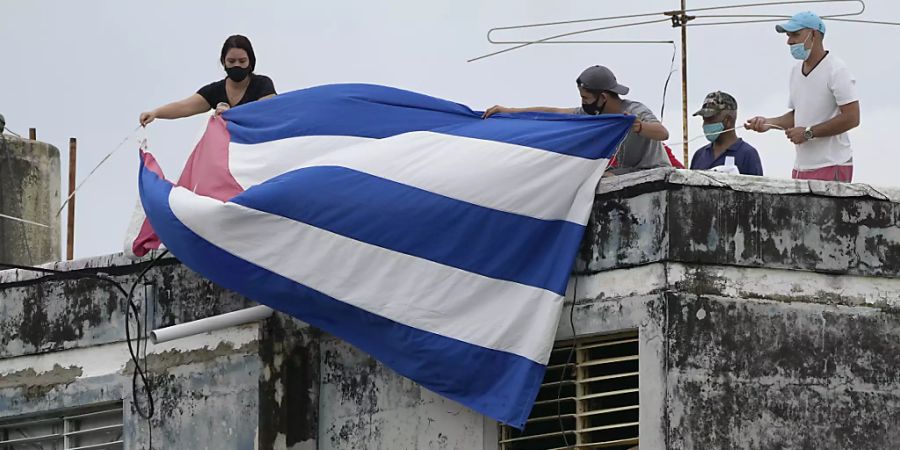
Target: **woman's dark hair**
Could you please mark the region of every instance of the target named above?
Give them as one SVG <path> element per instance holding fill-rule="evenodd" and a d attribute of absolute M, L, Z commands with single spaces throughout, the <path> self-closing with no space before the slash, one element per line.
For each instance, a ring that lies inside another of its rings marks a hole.
<path fill-rule="evenodd" d="M 224 43 L 221 52 L 220 61 L 224 67 L 226 55 L 231 48 L 236 48 L 245 50 L 249 58 L 249 68 L 252 73 L 255 68 L 256 58 L 250 40 L 246 37 L 242 35 L 233 35 L 228 37 Z"/>

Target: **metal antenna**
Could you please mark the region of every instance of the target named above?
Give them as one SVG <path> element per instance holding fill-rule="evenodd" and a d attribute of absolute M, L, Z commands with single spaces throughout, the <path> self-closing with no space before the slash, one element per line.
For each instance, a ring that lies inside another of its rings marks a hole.
<path fill-rule="evenodd" d="M 672 41 L 656 40 L 565 40 L 560 38 L 601 31 L 667 22 L 671 22 L 673 28 L 681 28 L 682 110 L 684 163 L 687 167 L 689 158 L 688 139 L 688 92 L 687 27 L 777 22 L 787 20 L 790 15 L 762 14 L 695 14 L 716 11 L 807 4 L 837 4 L 854 3 L 860 7 L 857 11 L 820 16 L 825 20 L 841 22 L 881 25 L 900 26 L 900 22 L 866 20 L 847 18 L 862 15 L 866 9 L 865 0 L 794 0 L 737 4 L 688 9 L 685 0 L 680 0 L 680 10 L 550 22 L 491 28 L 487 34 L 487 41 L 492 44 L 510 44 L 514 46 L 469 59 L 470 63 L 537 44 L 672 44 Z M 492 35 L 495 32 L 609 21 L 610 20 L 642 19 L 634 22 L 583 29 L 554 35 L 531 41 L 495 40 Z"/>

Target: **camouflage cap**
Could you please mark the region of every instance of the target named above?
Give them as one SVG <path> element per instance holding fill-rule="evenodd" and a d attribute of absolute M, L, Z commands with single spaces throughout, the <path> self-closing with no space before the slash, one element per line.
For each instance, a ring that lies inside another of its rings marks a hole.
<path fill-rule="evenodd" d="M 695 116 L 701 116 L 705 118 L 711 117 L 723 111 L 732 110 L 737 111 L 737 103 L 733 96 L 724 92 L 717 91 L 709 94 L 705 97 L 702 108 L 693 114 Z"/>

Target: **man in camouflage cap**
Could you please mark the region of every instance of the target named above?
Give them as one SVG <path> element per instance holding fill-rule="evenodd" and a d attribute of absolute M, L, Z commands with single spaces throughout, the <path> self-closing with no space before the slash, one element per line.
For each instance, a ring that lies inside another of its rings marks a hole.
<path fill-rule="evenodd" d="M 763 171 L 758 153 L 756 149 L 737 136 L 735 130 L 737 114 L 737 103 L 733 96 L 724 92 L 717 91 L 709 94 L 705 97 L 702 107 L 693 115 L 703 117 L 703 131 L 710 143 L 695 152 L 691 161 L 690 169 L 699 170 L 710 170 L 719 166 L 726 166 L 733 163 L 741 175 L 763 175 Z"/>

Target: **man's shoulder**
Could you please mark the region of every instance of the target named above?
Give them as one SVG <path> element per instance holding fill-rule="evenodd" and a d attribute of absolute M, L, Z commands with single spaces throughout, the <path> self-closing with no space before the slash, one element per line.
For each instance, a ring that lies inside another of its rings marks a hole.
<path fill-rule="evenodd" d="M 640 102 L 632 100 L 623 100 L 623 106 L 622 108 L 624 113 L 635 116 L 644 121 L 659 122 L 659 120 L 650 108 Z"/>
<path fill-rule="evenodd" d="M 696 156 L 704 155 L 710 152 L 712 148 L 713 143 L 709 143 L 699 148 L 694 152 L 693 157 L 692 159 L 698 157 Z"/>
<path fill-rule="evenodd" d="M 622 99 L 623 110 L 627 111 L 633 111 L 650 110 L 647 106 L 642 103 L 638 101 L 627 99 Z"/>
<path fill-rule="evenodd" d="M 751 144 L 742 138 L 737 144 L 736 149 L 741 152 L 749 152 L 758 154 L 757 149 Z"/>
<path fill-rule="evenodd" d="M 828 55 L 826 56 L 825 60 L 827 60 L 828 65 L 834 68 L 846 68 L 848 67 L 846 63 L 843 59 L 829 51 Z"/>

